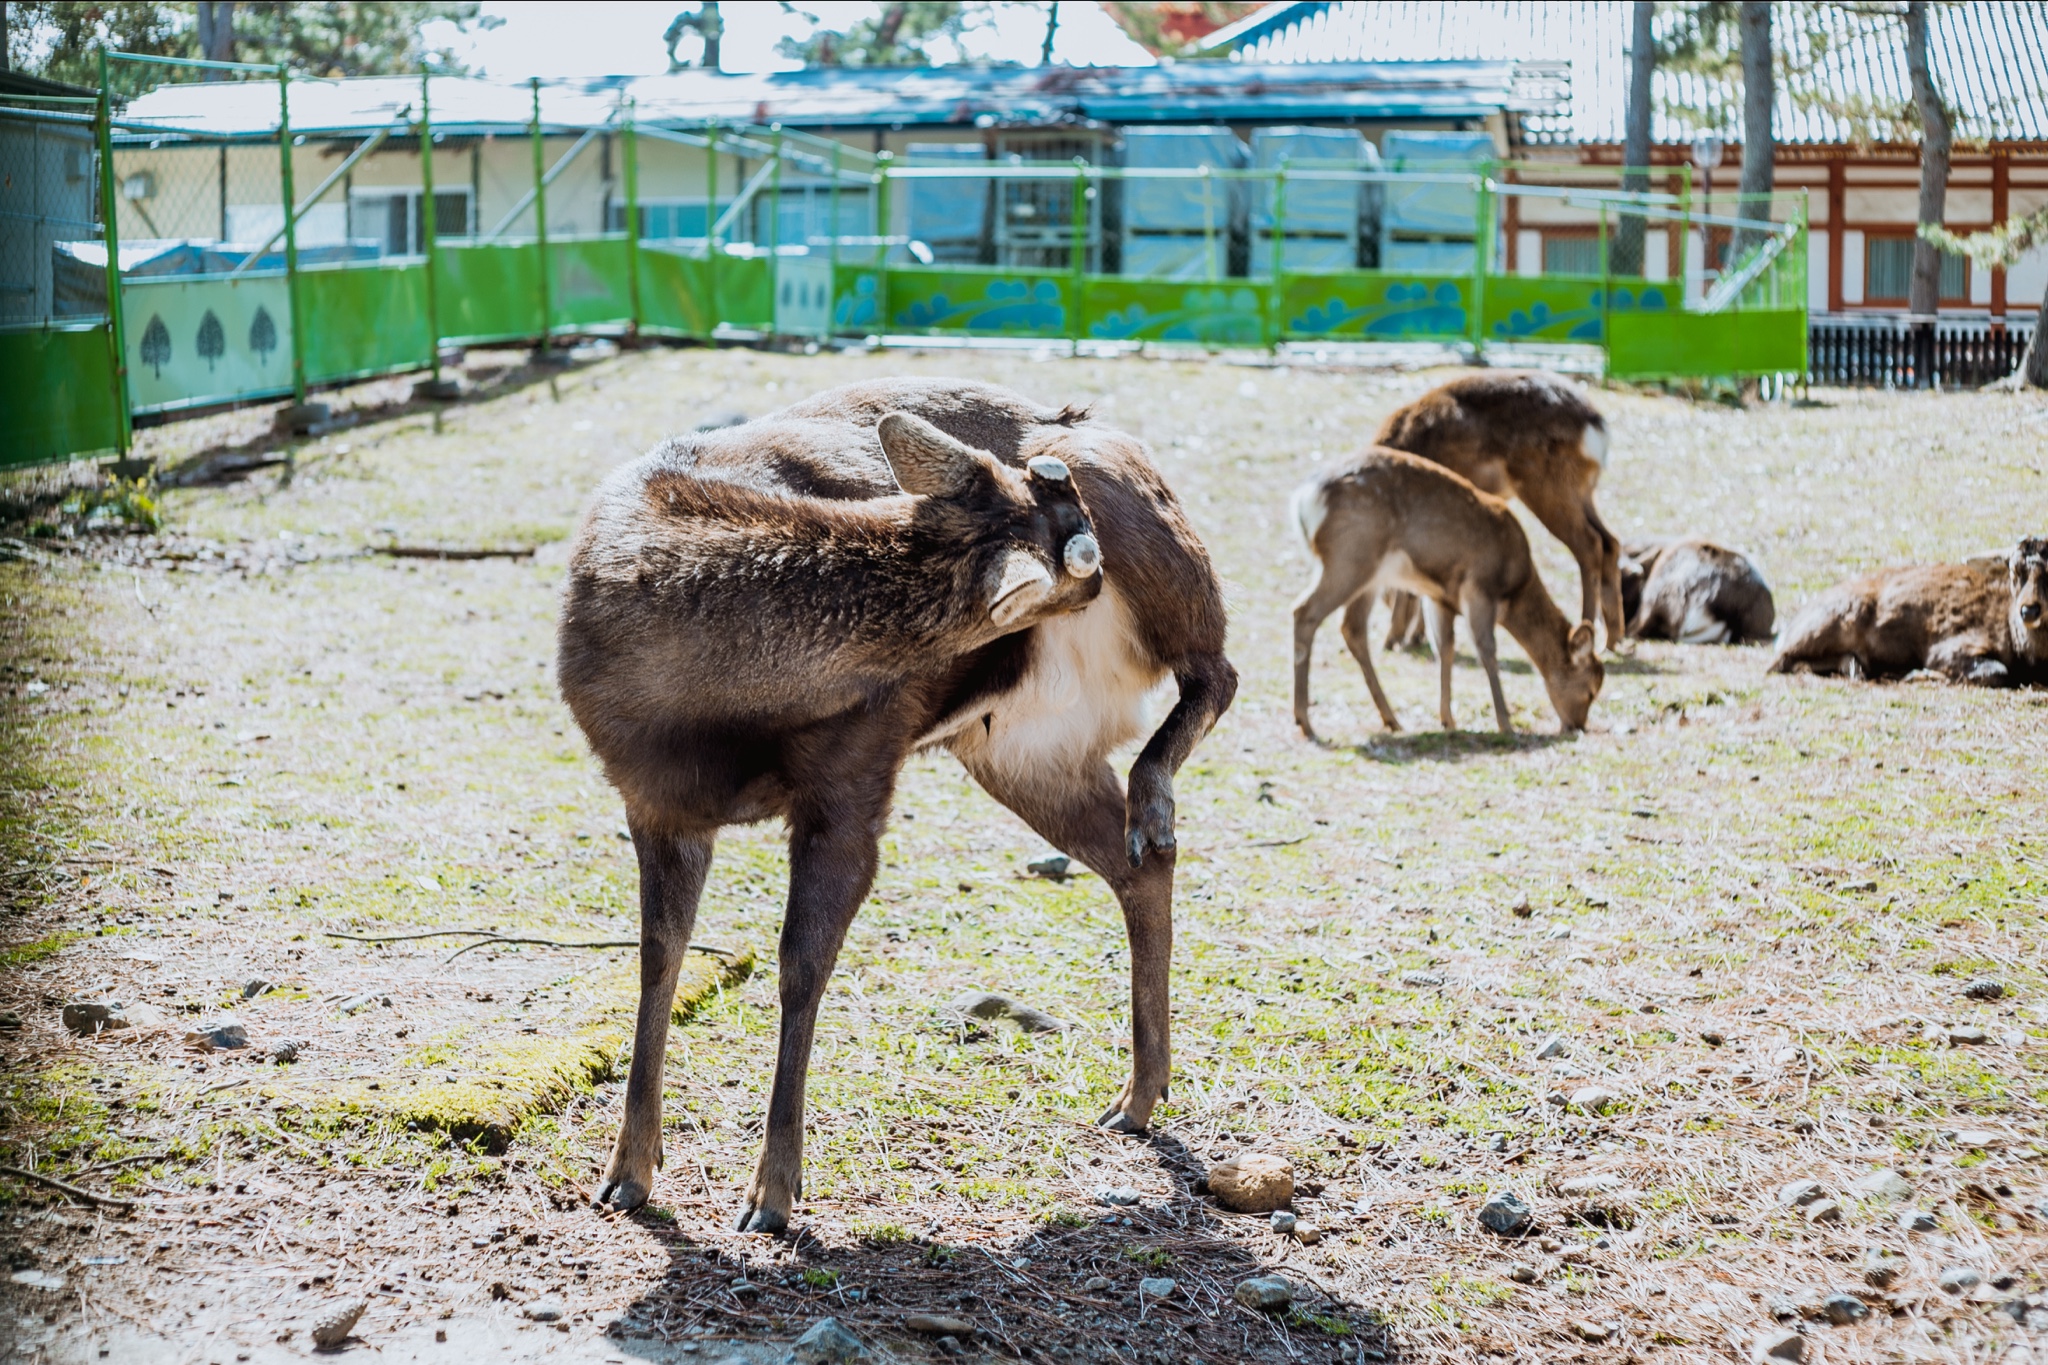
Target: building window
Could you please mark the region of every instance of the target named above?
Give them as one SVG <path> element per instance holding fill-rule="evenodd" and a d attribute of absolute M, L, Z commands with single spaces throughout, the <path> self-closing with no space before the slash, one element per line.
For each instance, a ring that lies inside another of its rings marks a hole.
<path fill-rule="evenodd" d="M 1914 236 L 1866 236 L 1865 257 L 1866 269 L 1865 298 L 1866 303 L 1905 303 L 1909 300 L 1915 242 Z M 1939 302 L 1946 304 L 1966 304 L 1969 297 L 1969 269 L 1967 257 L 1945 252 L 1941 259 Z"/>
<path fill-rule="evenodd" d="M 1580 275 L 1598 275 L 1602 273 L 1598 237 L 1593 235 L 1579 234 L 1562 234 L 1546 232 L 1542 240 L 1542 270 L 1543 274 Z"/>
<path fill-rule="evenodd" d="M 376 242 L 382 255 L 419 255 L 425 250 L 422 214 L 423 191 L 417 189 L 374 189 L 351 192 L 348 203 L 348 238 Z M 459 238 L 473 235 L 470 189 L 437 190 L 434 196 L 436 238 Z"/>

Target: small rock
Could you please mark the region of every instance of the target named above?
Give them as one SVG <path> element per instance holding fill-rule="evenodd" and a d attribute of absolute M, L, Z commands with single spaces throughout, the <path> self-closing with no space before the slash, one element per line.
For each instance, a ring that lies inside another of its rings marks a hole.
<path fill-rule="evenodd" d="M 79 1036 L 90 1036 L 99 1032 L 125 1029 L 132 1026 L 121 1003 L 116 1001 L 82 1001 L 65 1004 L 61 1012 L 62 1023 L 67 1030 Z"/>
<path fill-rule="evenodd" d="M 2002 1140 L 2000 1135 L 1989 1130 L 1960 1130 L 1950 1136 L 1957 1145 L 1975 1149 L 1992 1148 L 2001 1144 Z"/>
<path fill-rule="evenodd" d="M 1803 1060 L 1806 1054 L 1803 1049 L 1797 1046 L 1788 1046 L 1777 1050 L 1773 1054 L 1773 1063 L 1781 1067 L 1794 1065 Z"/>
<path fill-rule="evenodd" d="M 1765 1334 L 1759 1341 L 1756 1348 L 1756 1356 L 1761 1360 L 1796 1362 L 1804 1361 L 1806 1339 L 1796 1331 L 1787 1331 Z"/>
<path fill-rule="evenodd" d="M 253 978 L 244 984 L 242 988 L 242 997 L 246 1000 L 256 998 L 272 989 L 272 983 L 262 978 Z"/>
<path fill-rule="evenodd" d="M 273 1044 L 269 1054 L 273 1062 L 284 1064 L 295 1062 L 299 1057 L 303 1046 L 298 1040 L 286 1039 Z"/>
<path fill-rule="evenodd" d="M 1101 1292 L 1109 1289 L 1112 1282 L 1106 1277 L 1098 1275 L 1089 1278 L 1083 1282 L 1082 1289 L 1087 1292 Z"/>
<path fill-rule="evenodd" d="M 746 1299 L 756 1297 L 760 1291 L 760 1287 L 743 1276 L 730 1282 L 728 1288 L 737 1298 Z"/>
<path fill-rule="evenodd" d="M 1776 1193 L 1776 1201 L 1783 1207 L 1804 1207 L 1821 1199 L 1825 1192 L 1819 1182 L 1809 1179 L 1790 1181 L 1781 1186 Z"/>
<path fill-rule="evenodd" d="M 999 993 L 980 991 L 969 991 L 955 998 L 949 1008 L 954 1015 L 990 1021 L 1007 1020 L 1027 1033 L 1046 1033 L 1064 1031 L 1068 1026 L 1054 1017 Z"/>
<path fill-rule="evenodd" d="M 1294 1193 L 1294 1170 L 1287 1158 L 1266 1154 L 1248 1153 L 1219 1163 L 1210 1168 L 1208 1175 L 1210 1193 L 1226 1208 L 1244 1213 L 1269 1213 L 1290 1203 Z"/>
<path fill-rule="evenodd" d="M 249 1045 L 246 1027 L 229 1015 L 202 1022 L 184 1036 L 185 1045 L 208 1051 L 239 1049 Z"/>
<path fill-rule="evenodd" d="M 1882 1290 L 1888 1288 L 1896 1281 L 1901 1269 L 1899 1256 L 1884 1248 L 1873 1248 L 1866 1252 L 1862 1262 L 1864 1280 L 1871 1287 Z"/>
<path fill-rule="evenodd" d="M 1789 1321 L 1802 1318 L 1820 1319 L 1824 1314 L 1819 1296 L 1808 1289 L 1792 1294 L 1783 1294 L 1772 1300 L 1767 1309 L 1770 1316 L 1779 1321 Z"/>
<path fill-rule="evenodd" d="M 1838 1292 L 1825 1297 L 1822 1305 L 1828 1321 L 1834 1326 L 1847 1326 L 1869 1317 L 1870 1309 L 1860 1298 L 1845 1292 Z"/>
<path fill-rule="evenodd" d="M 1539 1240 L 1538 1246 L 1543 1252 L 1555 1254 L 1562 1249 L 1563 1243 L 1558 1239 L 1551 1237 L 1544 1237 Z"/>
<path fill-rule="evenodd" d="M 1823 1199 L 1805 1207 L 1803 1216 L 1810 1224 L 1837 1223 L 1842 1222 L 1843 1212 L 1841 1205 L 1833 1200 Z"/>
<path fill-rule="evenodd" d="M 23 1026 L 23 1019 L 19 1011 L 9 1009 L 0 1011 L 0 1032 L 18 1032 Z"/>
<path fill-rule="evenodd" d="M 792 1347 L 792 1358 L 800 1365 L 833 1365 L 853 1359 L 864 1352 L 859 1340 L 832 1317 L 826 1317 L 811 1326 Z"/>
<path fill-rule="evenodd" d="M 1131 1187 L 1106 1187 L 1096 1192 L 1095 1199 L 1097 1203 L 1107 1206 L 1134 1206 L 1141 1202 L 1142 1197 L 1139 1191 Z"/>
<path fill-rule="evenodd" d="M 1402 974 L 1400 979 L 1402 984 L 1414 988 L 1424 989 L 1442 987 L 1445 983 L 1445 978 L 1440 974 L 1434 972 L 1419 970 L 1412 970 Z"/>
<path fill-rule="evenodd" d="M 1068 876 L 1071 865 L 1071 859 L 1065 855 L 1057 852 L 1048 852 L 1027 862 L 1025 866 L 1028 873 L 1034 876 L 1057 881 L 1063 880 Z"/>
<path fill-rule="evenodd" d="M 1309 1222 L 1297 1222 L 1293 1235 L 1297 1242 L 1305 1246 L 1311 1246 L 1319 1244 L 1322 1239 L 1322 1232 L 1318 1226 Z"/>
<path fill-rule="evenodd" d="M 1555 924 L 1547 931 L 1546 938 L 1553 940 L 1566 940 L 1572 938 L 1572 930 L 1569 925 L 1561 924 Z"/>
<path fill-rule="evenodd" d="M 1273 1232 L 1284 1235 L 1293 1233 L 1298 1223 L 1298 1218 L 1294 1213 L 1284 1210 L 1274 1210 L 1270 1217 L 1270 1224 Z"/>
<path fill-rule="evenodd" d="M 1965 1266 L 1951 1266 L 1943 1269 L 1938 1276 L 1939 1287 L 1946 1292 L 1960 1294 L 1982 1283 L 1983 1277 L 1981 1273 L 1973 1268 Z"/>
<path fill-rule="evenodd" d="M 1519 893 L 1510 907 L 1511 913 L 1518 918 L 1530 918 L 1534 913 L 1527 893 Z"/>
<path fill-rule="evenodd" d="M 1854 1182 L 1851 1189 L 1865 1197 L 1898 1200 L 1910 1198 L 1914 1193 L 1914 1187 L 1895 1171 L 1889 1168 L 1881 1168 Z"/>
<path fill-rule="evenodd" d="M 1170 1277 L 1148 1277 L 1140 1280 L 1139 1291 L 1141 1298 L 1164 1299 L 1172 1295 L 1176 1287 L 1176 1281 Z"/>
<path fill-rule="evenodd" d="M 1981 1045 L 1989 1041 L 1988 1031 L 1983 1027 L 1975 1025 L 1950 1025 L 1946 1031 L 1947 1041 L 1953 1046 Z"/>
<path fill-rule="evenodd" d="M 1963 994 L 1968 998 L 1987 1001 L 1994 1001 L 2002 998 L 2006 993 L 2006 988 L 2003 982 L 1994 978 L 1979 978 L 1971 981 L 1965 988 Z"/>
<path fill-rule="evenodd" d="M 2028 1043 L 2028 1035 L 2021 1030 L 2010 1030 L 2000 1034 L 1999 1039 L 2001 1045 L 2010 1048 L 2022 1048 Z M 4 1022 L 0 1022 L 0 1027 L 5 1027 Z"/>
<path fill-rule="evenodd" d="M 1706 1043 L 1711 1046 L 1718 1047 L 1724 1044 L 1727 1036 L 1723 1030 L 1716 1028 L 1702 1029 L 1699 1036 Z"/>
<path fill-rule="evenodd" d="M 1585 1086 L 1574 1091 L 1570 1097 L 1569 1106 L 1583 1113 L 1597 1115 L 1602 1113 L 1618 1099 L 1614 1093 L 1599 1086 Z"/>
<path fill-rule="evenodd" d="M 391 1000 L 388 995 L 365 994 L 347 998 L 340 1002 L 337 1007 L 342 1014 L 353 1015 L 373 1006 L 380 1005 L 390 1008 Z"/>
<path fill-rule="evenodd" d="M 1902 1230 L 1910 1233 L 1933 1232 L 1939 1227 L 1938 1221 L 1933 1214 L 1924 1210 L 1906 1209 L 1899 1213 L 1897 1221 Z"/>
<path fill-rule="evenodd" d="M 958 1338 L 971 1336 L 975 1329 L 971 1323 L 956 1317 L 942 1315 L 914 1314 L 904 1319 L 904 1325 L 908 1330 L 929 1336 L 950 1336 Z"/>
<path fill-rule="evenodd" d="M 368 1300 L 359 1299 L 333 1305 L 315 1319 L 311 1327 L 311 1334 L 316 1345 L 323 1347 L 336 1347 L 348 1338 L 368 1307 Z"/>
<path fill-rule="evenodd" d="M 1539 1280 L 1540 1276 L 1536 1267 L 1528 1263 L 1517 1262 L 1512 1265 L 1510 1272 L 1510 1278 L 1517 1283 L 1527 1285 L 1536 1284 Z"/>
<path fill-rule="evenodd" d="M 1292 1284 L 1283 1277 L 1275 1275 L 1249 1278 L 1238 1283 L 1233 1294 L 1239 1304 L 1256 1311 L 1271 1312 L 1285 1310 L 1292 1302 L 1294 1293 Z"/>
<path fill-rule="evenodd" d="M 522 1316 L 531 1321 L 546 1323 L 558 1322 L 565 1316 L 566 1310 L 564 1306 L 559 1300 L 544 1298 L 529 1302 L 522 1307 Z"/>
<path fill-rule="evenodd" d="M 1541 1045 L 1536 1054 L 1536 1059 L 1540 1061 L 1569 1055 L 1569 1046 L 1560 1035 L 1552 1035 Z"/>
<path fill-rule="evenodd" d="M 1494 1234 L 1503 1237 L 1517 1237 L 1523 1235 L 1534 1225 L 1534 1214 L 1530 1206 L 1512 1191 L 1500 1191 L 1490 1197 L 1481 1208 L 1478 1215 L 1481 1225 Z"/>
<path fill-rule="evenodd" d="M 1599 1324 L 1584 1320 L 1573 1320 L 1570 1325 L 1572 1333 L 1583 1341 L 1596 1344 L 1609 1340 L 1614 1333 L 1607 1324 Z"/>

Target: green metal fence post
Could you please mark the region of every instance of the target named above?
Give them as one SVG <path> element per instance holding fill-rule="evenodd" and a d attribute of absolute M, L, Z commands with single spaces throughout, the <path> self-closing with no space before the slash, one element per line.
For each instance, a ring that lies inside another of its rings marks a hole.
<path fill-rule="evenodd" d="M 288 300 L 292 326 L 292 357 L 294 405 L 302 408 L 307 402 L 305 354 L 307 319 L 301 296 L 296 235 L 295 194 L 293 170 L 293 142 L 289 121 L 289 66 L 279 62 L 277 69 L 280 93 L 280 125 L 281 189 L 284 217 L 284 237 Z"/>
<path fill-rule="evenodd" d="M 1072 193 L 1070 258 L 1069 263 L 1072 297 L 1068 330 L 1070 346 L 1076 352 L 1081 334 L 1085 286 L 1086 226 L 1088 209 L 1086 195 L 1087 185 L 1085 160 L 1077 156 L 1074 160 L 1075 176 Z"/>
<path fill-rule="evenodd" d="M 544 354 L 551 345 L 551 310 L 548 251 L 547 244 L 544 144 L 541 121 L 541 80 L 534 76 L 530 81 L 532 111 L 531 126 L 532 162 L 535 192 L 534 207 L 536 238 L 540 336 L 539 347 Z"/>
<path fill-rule="evenodd" d="M 1276 350 L 1281 338 L 1284 291 L 1282 281 L 1284 267 L 1285 215 L 1285 193 L 1286 171 L 1289 158 L 1284 152 L 1274 174 L 1271 276 L 1268 292 L 1267 346 L 1269 350 Z"/>
<path fill-rule="evenodd" d="M 877 155 L 875 222 L 875 235 L 877 239 L 877 316 L 875 336 L 886 336 L 889 319 L 889 293 L 888 238 L 890 234 L 892 186 L 890 176 L 893 154 L 885 150 Z"/>
<path fill-rule="evenodd" d="M 832 167 L 832 180 L 828 195 L 828 311 L 827 336 L 833 334 L 837 327 L 839 235 L 839 200 L 843 145 L 835 140 L 833 144 Z"/>
<path fill-rule="evenodd" d="M 639 241 L 640 237 L 638 191 L 637 144 L 635 125 L 637 101 L 628 100 L 621 132 L 621 149 L 624 172 L 626 252 L 629 304 L 628 336 L 630 341 L 637 341 L 641 325 L 642 311 L 639 268 Z"/>
<path fill-rule="evenodd" d="M 1204 229 L 1204 277 L 1213 283 L 1220 275 L 1217 262 L 1215 235 L 1215 181 L 1211 167 L 1205 164 L 1199 168 L 1203 193 Z"/>
<path fill-rule="evenodd" d="M 124 459 L 132 445 L 131 419 L 119 259 L 118 207 L 111 139 L 111 95 L 108 55 L 103 47 L 98 56 L 100 87 L 96 129 L 100 159 L 100 188 L 108 302 L 107 340 L 110 348 L 112 396 L 116 412 L 117 450 Z"/>
<path fill-rule="evenodd" d="M 1608 205 L 1603 201 L 1599 209 L 1597 249 L 1601 275 L 1601 344 L 1604 351 L 1608 347 L 1610 338 L 1609 321 L 1611 312 L 1612 286 L 1611 264 L 1609 260 Z"/>
<path fill-rule="evenodd" d="M 1476 189 L 1475 206 L 1475 256 L 1467 333 L 1476 359 L 1480 353 L 1484 339 L 1483 323 L 1485 292 L 1485 280 L 1489 265 L 1493 233 L 1493 203 L 1490 168 L 1479 176 Z"/>
<path fill-rule="evenodd" d="M 421 112 L 419 124 L 422 187 L 421 218 L 421 235 L 425 266 L 425 298 L 428 329 L 429 363 L 432 385 L 438 390 L 442 384 L 439 353 L 441 332 L 439 323 L 437 273 L 438 265 L 436 205 L 432 158 L 432 133 L 430 103 L 430 76 L 423 70 L 421 81 Z"/>
<path fill-rule="evenodd" d="M 714 124 L 707 131 L 707 198 L 705 211 L 706 287 L 706 301 L 707 339 L 715 335 L 720 321 L 718 252 L 716 234 L 718 174 L 718 127 Z"/>

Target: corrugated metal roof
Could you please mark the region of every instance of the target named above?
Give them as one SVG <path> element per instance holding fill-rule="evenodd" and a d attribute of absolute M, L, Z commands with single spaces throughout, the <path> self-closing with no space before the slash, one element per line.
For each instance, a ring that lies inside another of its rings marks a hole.
<path fill-rule="evenodd" d="M 1530 78 L 1512 59 L 1285 63 L 1194 63 L 1142 68 L 817 68 L 790 72 L 732 74 L 694 69 L 656 76 L 542 87 L 542 119 L 549 125 L 590 126 L 606 122 L 623 97 L 634 99 L 640 121 L 679 127 L 780 123 L 796 128 L 975 124 L 1030 125 L 1090 119 L 1115 124 L 1244 121 L 1480 119 L 1502 111 L 1539 112 L 1561 108 L 1563 88 Z M 275 132 L 278 94 L 271 82 L 167 84 L 134 99 L 123 113 L 128 122 L 215 136 L 255 136 Z M 294 82 L 291 121 L 295 133 L 334 134 L 384 127 L 419 101 L 416 77 Z M 431 86 L 435 126 L 451 131 L 523 128 L 531 114 L 529 87 L 468 78 L 436 77 Z"/>
<path fill-rule="evenodd" d="M 1562 60 L 1572 63 L 1570 112 L 1561 120 L 1526 119 L 1525 134 L 1530 141 L 1621 142 L 1623 135 L 1632 7 L 1595 0 L 1469 0 L 1452 4 L 1409 0 L 1300 0 L 1270 7 L 1204 39 L 1204 47 L 1252 63 L 1425 59 Z M 1775 0 L 1772 17 L 1779 73 L 1775 130 L 1780 143 L 1915 140 L 1918 131 L 1892 134 L 1896 118 L 1912 109 L 1901 17 L 1859 12 L 1844 6 Z M 1930 58 L 1936 80 L 1956 114 L 1958 136 L 1991 140 L 2048 141 L 2048 2 L 1975 3 L 1930 6 Z M 1739 139 L 1741 118 L 1740 84 L 1661 68 L 1654 83 L 1653 140 L 1685 144 L 1704 132 Z M 1680 17 L 1660 12 L 1657 30 L 1661 38 Z"/>

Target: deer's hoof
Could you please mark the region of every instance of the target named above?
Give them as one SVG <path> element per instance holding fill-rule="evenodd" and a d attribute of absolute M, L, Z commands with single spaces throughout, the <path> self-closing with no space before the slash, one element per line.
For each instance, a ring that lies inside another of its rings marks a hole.
<path fill-rule="evenodd" d="M 1144 1133 L 1147 1129 L 1147 1124 L 1133 1118 L 1120 1106 L 1112 1109 L 1099 1119 L 1097 1125 L 1112 1132 L 1135 1135 Z"/>
<path fill-rule="evenodd" d="M 751 1205 L 742 1212 L 736 1225 L 737 1231 L 776 1235 L 787 1230 L 789 1220 L 786 1214 L 764 1205 L 758 1206 Z"/>
<path fill-rule="evenodd" d="M 596 1196 L 596 1204 L 601 1207 L 608 1206 L 622 1213 L 630 1212 L 638 1209 L 646 1203 L 651 1193 L 650 1185 L 630 1177 L 608 1178 Z"/>

